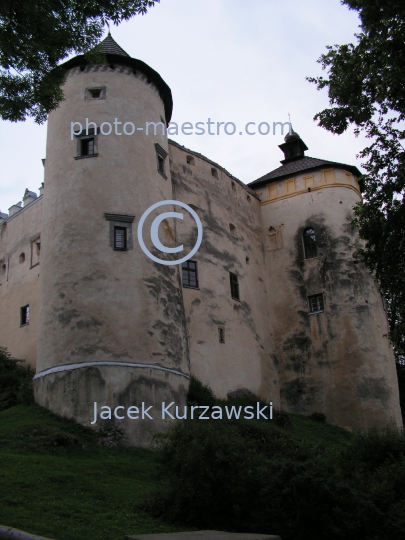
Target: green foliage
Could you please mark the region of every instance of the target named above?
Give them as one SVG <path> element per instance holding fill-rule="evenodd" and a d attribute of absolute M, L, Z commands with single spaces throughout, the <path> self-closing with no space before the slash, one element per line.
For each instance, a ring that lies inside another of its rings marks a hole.
<path fill-rule="evenodd" d="M 182 525 L 203 528 L 278 534 L 285 540 L 328 540 L 368 538 L 372 540 L 401 540 L 405 525 L 405 435 L 392 429 L 380 435 L 374 431 L 354 437 L 352 443 L 339 453 L 327 451 L 323 446 L 298 440 L 275 429 L 267 430 L 254 424 L 232 421 L 193 421 L 178 422 L 160 441 L 159 454 L 161 469 L 168 481 L 155 493 L 151 506 L 156 513 Z"/>
<path fill-rule="evenodd" d="M 65 69 L 57 67 L 60 61 L 69 55 L 86 53 L 97 44 L 103 32 L 104 25 L 110 20 L 116 24 L 138 14 L 143 14 L 159 0 L 19 0 L 2 0 L 0 4 L 0 118 L 12 121 L 19 121 L 32 116 L 37 123 L 45 122 L 47 113 L 56 107 L 64 97 L 60 87 L 64 83 Z M 98 53 L 94 50 L 93 56 Z"/>
<path fill-rule="evenodd" d="M 195 376 L 191 375 L 189 389 L 187 397 L 187 402 L 196 404 L 200 406 L 210 406 L 215 404 L 215 396 L 212 390 L 209 385 L 205 385 L 198 379 Z"/>
<path fill-rule="evenodd" d="M 316 412 L 315 412 L 310 415 L 310 417 L 311 419 L 318 422 L 325 423 L 326 421 L 326 415 L 322 413 Z"/>
<path fill-rule="evenodd" d="M 6 348 L 0 347 L 0 410 L 6 409 L 20 403 L 29 404 L 33 402 L 32 379 L 35 373 L 32 367 L 28 365 L 23 365 L 23 360 L 13 358 Z"/>
<path fill-rule="evenodd" d="M 364 201 L 356 205 L 354 224 L 367 245 L 360 252 L 366 265 L 374 274 L 386 301 L 390 327 L 390 337 L 398 361 L 405 359 L 405 162 L 403 122 L 405 118 L 405 5 L 401 0 L 342 0 L 350 9 L 358 11 L 361 22 L 361 32 L 356 36 L 357 44 L 328 46 L 328 52 L 318 60 L 328 73 L 328 78 L 309 78 L 319 89 L 328 88 L 330 107 L 314 116 L 321 126 L 333 133 L 341 134 L 352 124 L 356 133 L 364 133 L 371 142 L 359 155 L 366 160 L 363 166 L 367 172 L 362 179 Z"/>

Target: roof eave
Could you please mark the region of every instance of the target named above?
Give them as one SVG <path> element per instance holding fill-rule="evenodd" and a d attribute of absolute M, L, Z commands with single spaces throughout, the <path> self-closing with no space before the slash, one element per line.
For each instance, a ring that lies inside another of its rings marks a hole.
<path fill-rule="evenodd" d="M 148 81 L 153 83 L 157 88 L 164 103 L 166 124 L 168 125 L 171 119 L 173 108 L 173 102 L 171 89 L 158 73 L 145 63 L 143 61 L 127 56 L 105 53 L 108 65 L 122 65 L 130 67 L 133 69 L 134 73 L 139 70 L 141 72 L 147 77 Z M 79 55 L 59 65 L 67 70 L 78 67 L 89 65 L 88 61 L 84 55 Z"/>
<path fill-rule="evenodd" d="M 358 178 L 363 175 L 362 174 L 357 167 L 350 165 L 334 162 L 330 162 L 321 164 L 293 173 L 292 172 L 281 175 L 274 178 L 260 180 L 260 179 L 253 181 L 247 185 L 253 189 L 260 187 L 266 184 L 282 180 L 286 178 L 290 178 L 302 173 L 305 172 L 305 173 L 316 170 L 323 169 L 330 167 L 336 167 L 341 168 L 350 172 Z"/>

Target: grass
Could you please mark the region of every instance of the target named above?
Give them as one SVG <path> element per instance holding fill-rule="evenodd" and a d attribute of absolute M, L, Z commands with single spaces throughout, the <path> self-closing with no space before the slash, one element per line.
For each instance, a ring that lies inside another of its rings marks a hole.
<path fill-rule="evenodd" d="M 77 540 L 84 537 L 93 540 L 122 540 L 124 534 L 143 534 L 184 530 L 170 526 L 146 514 L 141 507 L 151 489 L 159 482 L 155 475 L 155 459 L 154 452 L 139 448 L 101 448 L 94 433 L 72 422 L 58 418 L 41 407 L 20 405 L 0 412 L 0 524 L 20 529 L 57 540 Z"/>
<path fill-rule="evenodd" d="M 58 417 L 37 405 L 27 406 L 19 405 L 0 412 L 0 524 L 20 529 L 57 540 L 77 540 L 84 537 L 93 540 L 122 540 L 124 534 L 146 534 L 181 531 L 185 529 L 172 526 L 151 516 L 142 509 L 150 492 L 166 479 L 157 477 L 155 455 L 152 450 L 125 447 L 107 448 L 99 445 L 97 436 L 94 432 L 75 423 Z M 350 442 L 351 434 L 342 429 L 324 424 L 299 415 L 289 415 L 294 428 L 286 429 L 279 427 L 272 421 L 246 421 L 261 429 L 277 429 L 289 437 L 316 441 L 335 451 L 339 451 Z"/>

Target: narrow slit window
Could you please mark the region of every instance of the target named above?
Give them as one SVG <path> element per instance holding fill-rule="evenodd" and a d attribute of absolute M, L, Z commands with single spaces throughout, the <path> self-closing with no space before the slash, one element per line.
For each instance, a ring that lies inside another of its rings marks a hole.
<path fill-rule="evenodd" d="M 114 227 L 114 249 L 117 250 L 126 250 L 127 248 L 127 234 L 126 236 L 127 229 L 124 227 Z"/>
<path fill-rule="evenodd" d="M 162 147 L 157 143 L 155 143 L 155 147 L 157 158 L 157 169 L 160 174 L 166 179 L 167 179 L 166 170 L 166 158 L 168 154 L 163 147 Z"/>
<path fill-rule="evenodd" d="M 319 294 L 313 295 L 308 297 L 309 305 L 309 314 L 323 312 L 324 310 L 324 305 L 323 294 L 321 293 Z"/>
<path fill-rule="evenodd" d="M 29 324 L 29 305 L 27 305 L 20 308 L 20 326 L 24 326 Z"/>
<path fill-rule="evenodd" d="M 225 344 L 225 328 L 223 327 L 218 327 L 218 331 L 219 343 Z"/>
<path fill-rule="evenodd" d="M 305 259 L 317 258 L 317 250 L 316 237 L 314 229 L 309 228 L 304 231 L 303 236 L 304 245 Z"/>
<path fill-rule="evenodd" d="M 195 288 L 198 288 L 197 261 L 188 260 L 182 264 L 182 278 L 183 286 Z"/>
<path fill-rule="evenodd" d="M 231 292 L 231 296 L 233 299 L 240 300 L 239 291 L 239 287 L 238 276 L 230 271 L 230 282 Z"/>

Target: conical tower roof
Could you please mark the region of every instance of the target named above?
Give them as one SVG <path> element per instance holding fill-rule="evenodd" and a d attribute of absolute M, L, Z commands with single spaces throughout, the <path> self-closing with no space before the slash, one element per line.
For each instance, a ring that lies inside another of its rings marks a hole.
<path fill-rule="evenodd" d="M 123 56 L 128 57 L 130 57 L 130 55 L 120 47 L 112 37 L 110 31 L 107 36 L 104 40 L 102 40 L 98 46 L 100 51 L 104 54 L 111 54 Z"/>
<path fill-rule="evenodd" d="M 140 60 L 133 58 L 117 44 L 109 32 L 106 38 L 98 44 L 99 50 L 105 55 L 107 63 L 113 70 L 115 65 L 126 66 L 131 69 L 133 74 L 142 73 L 145 77 L 147 83 L 153 83 L 158 90 L 164 104 L 165 110 L 165 117 L 167 125 L 170 121 L 173 107 L 173 103 L 171 91 L 169 87 L 158 73 L 145 63 Z M 77 67 L 82 71 L 91 69 L 88 58 L 84 55 L 78 55 L 63 63 L 59 66 L 67 70 Z"/>

